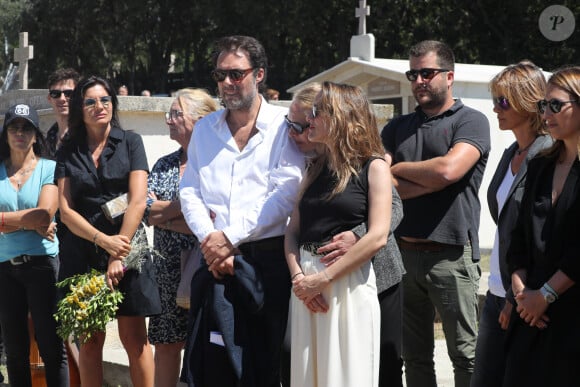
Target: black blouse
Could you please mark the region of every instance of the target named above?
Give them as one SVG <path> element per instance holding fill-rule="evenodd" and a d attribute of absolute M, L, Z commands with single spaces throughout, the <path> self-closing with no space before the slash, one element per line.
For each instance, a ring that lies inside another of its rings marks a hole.
<path fill-rule="evenodd" d="M 300 243 L 313 242 L 322 242 L 327 241 L 340 232 L 347 231 L 366 221 L 368 216 L 368 174 L 369 160 L 357 176 L 352 176 L 344 191 L 339 193 L 328 200 L 328 195 L 336 185 L 336 176 L 325 167 L 320 174 L 305 191 L 299 205 L 300 215 Z"/>
<path fill-rule="evenodd" d="M 141 136 L 133 132 L 112 126 L 105 146 L 100 157 L 98 168 L 94 165 L 91 154 L 86 143 L 79 144 L 67 143 L 60 148 L 57 154 L 57 166 L 55 172 L 55 180 L 65 177 L 70 178 L 70 186 L 74 209 L 103 232 L 118 232 L 120 224 L 113 226 L 105 217 L 101 210 L 101 205 L 110 200 L 128 192 L 129 186 L 129 175 L 131 171 L 140 170 L 148 171 L 147 158 Z"/>

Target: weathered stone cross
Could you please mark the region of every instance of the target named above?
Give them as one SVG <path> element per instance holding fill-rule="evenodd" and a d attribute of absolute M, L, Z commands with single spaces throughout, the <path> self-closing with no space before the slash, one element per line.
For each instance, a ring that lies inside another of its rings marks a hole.
<path fill-rule="evenodd" d="M 19 85 L 20 89 L 28 89 L 28 60 L 33 59 L 33 46 L 28 46 L 28 32 L 20 32 L 19 35 L 19 47 L 14 49 L 14 61 L 19 63 Z"/>
<path fill-rule="evenodd" d="M 359 8 L 355 8 L 355 17 L 359 18 L 359 24 L 358 35 L 362 35 L 366 34 L 366 16 L 370 16 L 370 6 L 366 6 L 366 0 L 360 0 L 359 3 Z"/>

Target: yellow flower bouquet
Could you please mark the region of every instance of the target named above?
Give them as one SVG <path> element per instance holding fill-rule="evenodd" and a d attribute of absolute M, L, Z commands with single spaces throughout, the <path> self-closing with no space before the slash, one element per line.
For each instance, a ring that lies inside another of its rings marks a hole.
<path fill-rule="evenodd" d="M 58 287 L 69 287 L 70 291 L 59 303 L 55 317 L 58 323 L 57 333 L 64 341 L 71 335 L 80 339 L 83 344 L 90 339 L 93 333 L 104 331 L 108 322 L 114 319 L 117 310 L 123 299 L 123 294 L 117 290 L 112 290 L 107 286 L 104 275 L 93 269 L 91 272 L 70 277 L 58 283 Z"/>
<path fill-rule="evenodd" d="M 57 287 L 64 288 L 69 287 L 69 292 L 58 302 L 57 311 L 54 316 L 58 323 L 57 333 L 63 340 L 67 340 L 71 335 L 85 344 L 94 333 L 105 331 L 107 323 L 114 319 L 120 304 L 123 300 L 122 291 L 110 289 L 107 285 L 104 274 L 94 269 L 87 273 L 78 274 L 57 283 Z M 132 269 L 140 271 L 143 263 L 154 255 L 160 258 L 164 258 L 149 246 L 146 236 L 146 230 L 141 226 L 135 234 L 131 243 L 131 251 L 123 261 L 125 271 Z"/>

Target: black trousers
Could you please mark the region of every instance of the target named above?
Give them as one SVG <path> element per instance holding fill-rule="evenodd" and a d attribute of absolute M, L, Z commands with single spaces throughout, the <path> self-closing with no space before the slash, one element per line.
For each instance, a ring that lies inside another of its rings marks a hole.
<path fill-rule="evenodd" d="M 234 312 L 234 325 L 235 345 L 242 348 L 241 361 L 241 380 L 237 379 L 234 370 L 229 361 L 226 348 L 210 343 L 205 344 L 203 350 L 203 360 L 204 366 L 203 387 L 280 387 L 280 353 L 287 323 L 290 291 L 290 276 L 284 253 L 284 236 L 280 236 L 247 243 L 238 246 L 244 258 L 255 270 L 262 283 L 264 298 L 263 307 L 258 311 L 250 311 L 239 305 L 233 304 Z"/>
<path fill-rule="evenodd" d="M 378 296 L 379 300 L 381 317 L 380 350 L 379 387 L 403 387 L 402 360 L 402 317 L 403 289 L 401 283 L 399 283 L 382 292 Z"/>

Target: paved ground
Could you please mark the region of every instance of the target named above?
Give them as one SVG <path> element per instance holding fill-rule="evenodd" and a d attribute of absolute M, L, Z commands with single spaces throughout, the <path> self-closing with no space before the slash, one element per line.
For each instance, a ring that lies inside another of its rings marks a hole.
<path fill-rule="evenodd" d="M 126 366 L 128 363 L 127 357 L 119 341 L 116 328 L 116 322 L 113 322 L 108 325 L 104 356 L 105 362 L 105 380 L 109 386 L 114 387 L 131 385 Z M 446 342 L 442 339 L 437 339 L 435 343 L 435 364 L 438 387 L 454 387 L 453 369 L 447 353 Z M 487 282 L 489 273 L 483 273 L 481 278 L 479 291 L 480 297 L 484 296 L 487 291 Z"/>
<path fill-rule="evenodd" d="M 128 370 L 128 361 L 126 353 L 123 349 L 118 337 L 116 321 L 107 324 L 107 338 L 105 343 L 104 356 L 104 378 L 107 387 L 120 387 L 131 386 Z M 446 345 L 444 339 L 437 339 L 435 343 L 435 362 L 438 387 L 451 387 L 454 385 L 453 380 L 453 371 L 450 360 L 447 355 Z M 484 273 L 481 280 L 479 293 L 481 298 L 487 292 L 487 281 L 488 273 Z M 6 377 L 5 366 L 3 363 L 0 368 Z M 0 387 L 7 386 L 6 382 L 0 384 Z M 180 384 L 181 387 L 186 385 Z"/>

